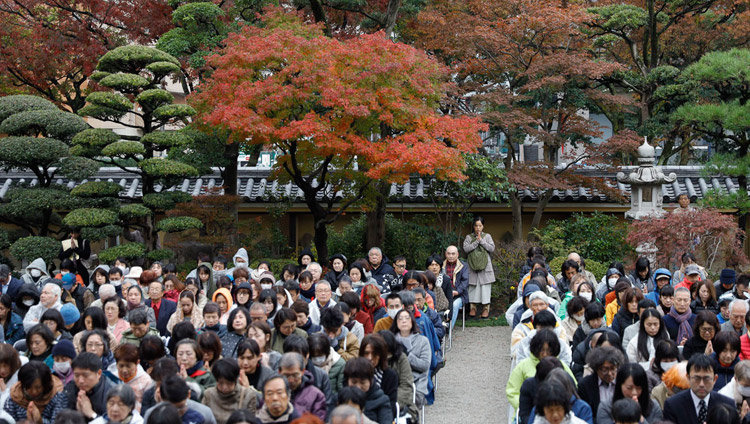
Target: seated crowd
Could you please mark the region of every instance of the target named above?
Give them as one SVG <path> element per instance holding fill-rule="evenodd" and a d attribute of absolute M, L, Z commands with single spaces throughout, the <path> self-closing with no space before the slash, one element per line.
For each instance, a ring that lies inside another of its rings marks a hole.
<path fill-rule="evenodd" d="M 513 326 L 510 351 L 512 362 L 506 393 L 510 406 L 509 421 L 519 424 L 575 423 L 602 424 L 622 423 L 729 424 L 749 423 L 750 375 L 750 309 L 747 296 L 750 274 L 739 274 L 728 268 L 721 271 L 719 281 L 712 282 L 691 253 L 683 254 L 681 267 L 673 272 L 664 268 L 654 269 L 648 258 L 642 257 L 635 262 L 633 272 L 627 273 L 621 263 L 614 261 L 600 281 L 584 268 L 585 262 L 577 253 L 571 253 L 561 267 L 559 275 L 553 277 L 540 248 L 531 248 L 518 287 L 518 299 L 507 311 L 506 317 Z"/>
<path fill-rule="evenodd" d="M 181 280 L 173 263 L 118 260 L 86 271 L 80 262 L 65 258 L 53 274 L 42 259 L 35 260 L 16 278 L 7 265 L 0 265 L 0 342 L 0 423 L 156 423 L 160 424 L 241 423 L 369 423 L 418 422 L 424 405 L 433 403 L 433 376 L 444 365 L 442 344 L 450 330 L 454 306 L 467 294 L 468 274 L 453 245 L 445 257 L 431 256 L 422 271 L 406 271 L 406 259 L 397 256 L 392 267 L 379 248 L 348 265 L 346 257 L 338 253 L 329 259 L 330 269 L 320 267 L 310 250 L 303 251 L 297 264 L 288 264 L 277 276 L 263 260 L 252 270 L 246 250 L 241 248 L 231 260 L 199 254 L 196 268 Z"/>

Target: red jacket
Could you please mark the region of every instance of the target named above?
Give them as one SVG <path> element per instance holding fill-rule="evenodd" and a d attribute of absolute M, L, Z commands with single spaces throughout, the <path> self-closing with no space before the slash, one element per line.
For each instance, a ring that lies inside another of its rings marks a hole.
<path fill-rule="evenodd" d="M 741 350 L 739 356 L 740 360 L 750 359 L 750 338 L 748 338 L 748 334 L 744 334 L 740 336 L 741 346 Z"/>
<path fill-rule="evenodd" d="M 676 285 L 675 284 L 675 289 L 679 288 L 680 287 L 686 287 L 689 291 L 694 283 L 688 280 L 686 276 L 681 282 Z"/>

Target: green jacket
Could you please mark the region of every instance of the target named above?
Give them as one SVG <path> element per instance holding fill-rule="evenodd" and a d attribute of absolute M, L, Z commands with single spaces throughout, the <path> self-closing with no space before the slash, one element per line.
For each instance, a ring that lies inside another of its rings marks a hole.
<path fill-rule="evenodd" d="M 534 377 L 536 372 L 536 366 L 541 361 L 532 354 L 520 362 L 519 362 L 511 372 L 506 388 L 506 395 L 508 400 L 515 411 L 519 405 L 520 390 L 523 383 L 527 378 Z M 573 379 L 573 380 L 577 386 L 577 383 L 573 374 L 566 363 L 562 363 L 563 367 Z"/>
<path fill-rule="evenodd" d="M 196 373 L 203 373 L 200 375 L 195 375 L 187 378 L 186 382 L 194 382 L 199 385 L 201 389 L 200 398 L 202 399 L 203 394 L 208 388 L 215 387 L 217 383 L 214 377 L 210 371 L 206 371 L 201 369 Z"/>
<path fill-rule="evenodd" d="M 333 363 L 328 373 L 332 389 L 334 395 L 336 395 L 341 388 L 343 387 L 344 373 L 343 373 L 346 362 L 344 359 L 339 356 L 339 359 Z"/>
<path fill-rule="evenodd" d="M 287 337 L 280 333 L 274 328 L 271 333 L 271 349 L 278 352 L 282 354 L 284 353 L 283 344 Z M 293 335 L 295 334 L 307 339 L 308 335 L 305 331 L 299 328 L 295 328 Z"/>
<path fill-rule="evenodd" d="M 150 327 L 146 334 L 142 337 L 138 338 L 133 334 L 132 329 L 129 328 L 123 332 L 120 342 L 121 345 L 127 343 L 133 344 L 138 347 L 139 347 L 141 341 L 143 337 L 154 335 L 159 336 L 159 332 L 156 328 Z"/>

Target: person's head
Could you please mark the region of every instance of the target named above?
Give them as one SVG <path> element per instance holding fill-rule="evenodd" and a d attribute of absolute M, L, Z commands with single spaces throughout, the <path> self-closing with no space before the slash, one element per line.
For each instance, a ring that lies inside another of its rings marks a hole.
<path fill-rule="evenodd" d="M 334 340 L 341 334 L 341 329 L 344 323 L 344 318 L 340 309 L 337 304 L 334 308 L 324 308 L 320 313 L 320 324 L 323 329 L 329 338 L 329 339 Z"/>
<path fill-rule="evenodd" d="M 539 415 L 543 417 L 551 424 L 559 424 L 563 421 L 570 411 L 570 397 L 565 389 L 557 383 L 541 384 L 536 393 L 535 400 L 535 405 Z"/>
<path fill-rule="evenodd" d="M 472 224 L 474 233 L 478 234 L 482 232 L 484 227 L 484 219 L 480 216 L 475 216 L 473 219 Z"/>
<path fill-rule="evenodd" d="M 55 418 L 54 424 L 87 424 L 88 420 L 80 412 L 73 410 L 65 409 L 58 412 Z"/>
<path fill-rule="evenodd" d="M 403 309 L 397 312 L 390 329 L 394 334 L 401 333 L 402 335 L 409 334 L 419 334 L 419 328 L 413 315 L 408 311 Z"/>
<path fill-rule="evenodd" d="M 387 313 L 389 317 L 394 318 L 396 314 L 399 310 L 403 309 L 403 305 L 400 294 L 391 292 L 393 293 L 388 294 L 386 298 L 386 303 Z"/>
<path fill-rule="evenodd" d="M 617 372 L 614 393 L 613 401 L 625 398 L 636 400 L 637 398 L 641 409 L 644 414 L 648 414 L 650 410 L 650 398 L 649 393 L 648 378 L 646 373 L 642 366 L 636 363 L 625 363 L 620 366 Z"/>
<path fill-rule="evenodd" d="M 446 247 L 445 254 L 446 262 L 449 263 L 455 263 L 458 259 L 459 252 L 457 247 L 453 245 Z"/>
<path fill-rule="evenodd" d="M 315 292 L 316 300 L 320 306 L 325 306 L 331 299 L 332 293 L 330 283 L 324 280 L 320 280 L 316 285 Z"/>
<path fill-rule="evenodd" d="M 179 307 L 184 317 L 191 316 L 193 312 L 193 308 L 195 304 L 195 297 L 193 293 L 189 290 L 185 290 L 180 293 L 179 298 Z"/>
<path fill-rule="evenodd" d="M 259 297 L 257 302 L 262 305 L 265 309 L 266 316 L 271 316 L 276 311 L 278 303 L 277 297 L 275 291 L 271 289 L 263 289 L 260 293 Z M 330 293 L 328 297 L 330 300 Z M 330 291 L 330 285 L 329 287 L 329 293 Z M 322 282 L 318 284 L 319 286 Z"/>
<path fill-rule="evenodd" d="M 368 260 L 371 265 L 373 268 L 377 268 L 381 263 L 383 258 L 382 250 L 378 247 L 373 247 L 369 250 L 368 255 Z"/>
<path fill-rule="evenodd" d="M 659 290 L 659 302 L 666 314 L 670 310 L 674 303 L 674 289 L 671 285 L 666 285 Z"/>
<path fill-rule="evenodd" d="M 735 284 L 735 289 L 734 291 L 737 297 L 741 299 L 748 299 L 748 291 L 750 284 L 750 274 L 742 274 L 737 277 Z"/>
<path fill-rule="evenodd" d="M 149 329 L 149 323 L 148 319 L 147 312 L 141 309 L 132 311 L 129 315 L 130 328 L 133 335 L 137 338 L 142 338 L 148 333 Z"/>
<path fill-rule="evenodd" d="M 736 424 L 740 424 L 741 418 L 736 408 L 724 403 L 716 403 L 713 407 L 709 409 L 707 414 L 706 423 Z"/>
<path fill-rule="evenodd" d="M 535 317 L 534 315 L 533 324 L 534 328 L 538 331 L 545 328 L 550 329 L 554 329 L 557 323 L 557 319 L 555 315 L 549 310 L 540 311 Z"/>
<path fill-rule="evenodd" d="M 646 337 L 653 337 L 659 339 L 667 338 L 666 330 L 663 324 L 661 316 L 657 310 L 652 308 L 648 308 L 641 313 L 639 321 L 639 341 L 640 339 L 640 335 L 643 334 L 644 344 Z M 650 355 L 644 355 L 644 357 L 648 357 Z"/>
<path fill-rule="evenodd" d="M 310 355 L 310 359 L 314 366 L 323 367 L 330 354 L 331 349 L 331 345 L 327 336 L 321 333 L 314 333 L 308 337 L 307 341 L 308 343 Z"/>
<path fill-rule="evenodd" d="M 211 368 L 211 372 L 216 381 L 216 388 L 219 393 L 225 395 L 229 395 L 235 390 L 240 371 L 237 361 L 232 358 L 223 358 L 216 361 Z"/>
<path fill-rule="evenodd" d="M 228 261 L 226 257 L 222 255 L 217 255 L 214 259 L 212 263 L 212 267 L 214 271 L 223 271 L 227 269 L 227 267 Z"/>
<path fill-rule="evenodd" d="M 312 275 L 313 282 L 318 282 L 320 279 L 322 275 L 322 269 L 321 265 L 315 262 L 312 262 L 307 266 L 306 271 L 310 272 Z"/>
<path fill-rule="evenodd" d="M 720 325 L 716 315 L 712 312 L 705 310 L 697 312 L 693 328 L 693 334 L 698 336 L 706 341 L 711 341 L 720 330 Z"/>
<path fill-rule="evenodd" d="M 750 397 L 750 360 L 743 360 L 738 362 L 735 366 L 734 371 L 734 377 L 737 384 L 736 388 L 739 393 L 745 398 Z"/>
<path fill-rule="evenodd" d="M 243 307 L 238 307 L 230 312 L 229 316 L 227 320 L 227 331 L 236 333 L 244 336 L 251 321 L 250 313 Z"/>
<path fill-rule="evenodd" d="M 148 288 L 148 292 L 149 296 L 152 301 L 156 302 L 160 301 L 163 296 L 164 289 L 163 287 L 163 283 L 155 280 L 149 283 Z"/>
<path fill-rule="evenodd" d="M 719 331 L 713 339 L 712 344 L 714 351 L 716 354 L 720 365 L 727 367 L 733 364 L 740 351 L 740 339 L 737 333 L 733 331 Z"/>
<path fill-rule="evenodd" d="M 697 298 L 703 303 L 707 303 L 711 301 L 716 302 L 716 294 L 714 286 L 711 282 L 707 280 L 697 282 Z"/>
<path fill-rule="evenodd" d="M 641 290 L 637 288 L 628 288 L 624 293 L 622 298 L 623 302 L 621 304 L 623 308 L 627 308 L 627 311 L 632 314 L 638 314 L 638 303 L 644 298 Z"/>
<path fill-rule="evenodd" d="M 750 307 L 747 302 L 741 299 L 736 299 L 731 302 L 729 306 L 730 314 L 730 321 L 732 325 L 735 330 L 741 330 L 745 324 L 745 317 L 750 311 Z"/>
<path fill-rule="evenodd" d="M 683 390 L 689 389 L 690 385 L 690 382 L 688 378 L 686 369 L 687 361 L 682 361 L 673 366 L 668 370 L 663 371 L 661 378 L 670 393 L 673 394 Z"/>
<path fill-rule="evenodd" d="M 23 393 L 28 401 L 34 401 L 42 398 L 53 390 L 53 382 L 50 369 L 43 362 L 35 361 L 31 361 L 21 367 L 18 373 L 18 381 L 20 382 Z"/>
<path fill-rule="evenodd" d="M 105 314 L 108 323 L 113 324 L 119 320 L 125 317 L 127 311 L 126 306 L 122 300 L 118 297 L 110 297 L 103 302 L 103 307 Z"/>
<path fill-rule="evenodd" d="M 108 282 L 115 286 L 121 285 L 123 278 L 123 273 L 122 269 L 116 266 L 112 266 L 114 267 L 111 267 L 108 273 Z"/>
<path fill-rule="evenodd" d="M 587 305 L 584 310 L 584 317 L 587 323 L 592 329 L 596 329 L 601 327 L 604 321 L 605 310 L 601 303 L 597 302 L 592 302 Z"/>
<path fill-rule="evenodd" d="M 364 279 L 364 270 L 362 266 L 357 263 L 354 263 L 349 266 L 349 270 L 348 274 L 351 281 L 355 283 L 362 282 Z"/>
<path fill-rule="evenodd" d="M 658 374 L 662 374 L 667 371 L 678 363 L 681 357 L 680 352 L 676 343 L 670 339 L 664 339 L 666 340 L 661 340 L 655 343 L 654 348 L 655 351 L 654 356 L 654 361 L 651 369 Z"/>
<path fill-rule="evenodd" d="M 254 374 L 256 371 L 261 359 L 261 350 L 257 342 L 252 337 L 239 342 L 237 349 L 237 361 L 239 368 L 247 374 Z"/>
<path fill-rule="evenodd" d="M 197 271 L 196 273 L 198 277 L 199 280 L 205 285 L 207 285 L 212 277 L 212 268 L 205 264 L 202 264 L 197 267 Z"/>
<path fill-rule="evenodd" d="M 548 356 L 559 356 L 561 348 L 560 341 L 556 334 L 552 330 L 545 328 L 537 331 L 531 340 L 529 346 L 530 353 L 540 360 Z"/>
<path fill-rule="evenodd" d="M 161 338 L 156 335 L 147 335 L 141 341 L 139 347 L 139 352 L 141 364 L 144 368 L 149 368 L 150 364 L 154 363 L 158 359 L 163 358 L 166 354 L 166 348 Z"/>
<path fill-rule="evenodd" d="M 0 320 L 6 320 L 10 315 L 13 309 L 13 301 L 10 296 L 6 294 L 2 294 L 0 297 Z"/>
<path fill-rule="evenodd" d="M 142 292 L 140 286 L 134 285 L 127 289 L 125 293 L 126 299 L 129 305 L 133 307 L 137 306 L 142 303 Z"/>
<path fill-rule="evenodd" d="M 48 308 L 52 307 L 56 302 L 58 302 L 61 295 L 61 287 L 54 283 L 47 283 L 43 288 L 40 295 L 40 303 Z"/>
<path fill-rule="evenodd" d="M 114 356 L 116 361 L 118 373 L 121 380 L 127 383 L 137 375 L 138 367 L 140 360 L 139 350 L 138 347 L 130 343 L 124 343 L 117 347 L 114 352 Z"/>
<path fill-rule="evenodd" d="M 536 373 L 534 377 L 538 383 L 542 383 L 547 377 L 552 370 L 557 369 L 562 369 L 563 367 L 561 361 L 557 357 L 553 356 L 548 356 L 539 361 L 536 367 Z"/>
<path fill-rule="evenodd" d="M 45 311 L 40 318 L 40 322 L 45 325 L 49 328 L 53 335 L 57 335 L 62 332 L 65 328 L 65 323 L 61 313 L 55 309 L 50 309 Z"/>
<path fill-rule="evenodd" d="M 300 327 L 304 326 L 307 322 L 309 318 L 309 304 L 301 299 L 299 299 L 292 304 L 291 309 L 296 315 L 296 326 Z"/>
<path fill-rule="evenodd" d="M 673 307 L 678 313 L 682 314 L 688 311 L 690 307 L 690 303 L 691 299 L 690 290 L 685 287 L 679 287 L 675 289 L 674 299 L 674 303 Z"/>
<path fill-rule="evenodd" d="M 233 281 L 234 279 L 235 284 L 240 284 L 248 282 L 250 275 L 248 268 L 243 267 L 238 267 L 233 270 L 232 275 Z"/>
<path fill-rule="evenodd" d="M 286 378 L 292 391 L 296 390 L 301 384 L 305 369 L 304 358 L 299 353 L 293 352 L 288 352 L 283 354 L 279 362 L 279 373 Z"/>
<path fill-rule="evenodd" d="M 106 399 L 106 408 L 108 417 L 111 422 L 121 422 L 128 418 L 131 414 L 136 405 L 136 396 L 132 388 L 127 384 L 119 384 L 111 388 L 107 394 Z"/>
<path fill-rule="evenodd" d="M 196 340 L 188 339 L 183 339 L 176 344 L 175 353 L 174 354 L 178 364 L 186 369 L 193 367 L 199 361 L 203 361 L 203 352 Z"/>
<path fill-rule="evenodd" d="M 711 392 L 718 377 L 715 373 L 714 366 L 714 362 L 707 356 L 703 354 L 694 354 L 688 361 L 686 370 L 690 381 L 690 386 L 691 390 L 698 398 L 703 399 Z"/>
<path fill-rule="evenodd" d="M 366 393 L 370 390 L 373 378 L 375 373 L 375 369 L 369 360 L 360 357 L 348 360 L 344 368 L 344 385 L 357 387 Z"/>
<path fill-rule="evenodd" d="M 623 398 L 614 402 L 612 409 L 612 418 L 615 424 L 637 424 L 641 422 L 641 408 L 638 402 L 630 398 Z"/>
<path fill-rule="evenodd" d="M 567 315 L 571 317 L 576 323 L 580 324 L 584 320 L 585 316 L 585 309 L 588 305 L 588 301 L 581 297 L 575 296 L 568 301 L 566 308 Z"/>
<path fill-rule="evenodd" d="M 35 356 L 41 356 L 50 350 L 54 342 L 54 337 L 48 326 L 41 324 L 36 324 L 26 332 L 26 342 L 28 350 Z"/>
<path fill-rule="evenodd" d="M 297 324 L 297 315 L 292 309 L 288 308 L 281 308 L 276 314 L 274 318 L 274 328 L 280 333 L 285 336 L 288 336 L 295 332 Z M 324 311 L 329 309 L 327 307 Z"/>
<path fill-rule="evenodd" d="M 541 311 L 546 310 L 549 306 L 549 298 L 545 293 L 540 290 L 533 293 L 528 297 L 529 308 L 532 312 L 534 316 Z"/>
<path fill-rule="evenodd" d="M 110 339 L 108 334 L 105 330 L 97 329 L 84 332 L 83 336 L 81 339 L 81 351 L 93 353 L 101 358 L 109 355 L 110 351 L 109 349 Z"/>
<path fill-rule="evenodd" d="M 565 279 L 569 281 L 578 273 L 580 269 L 579 264 L 575 261 L 569 259 L 564 261 L 561 267 L 561 271 Z"/>
<path fill-rule="evenodd" d="M 203 360 L 206 364 L 211 365 L 221 356 L 222 350 L 222 345 L 219 337 L 214 331 L 203 331 L 198 337 L 197 341 L 203 353 Z"/>
<path fill-rule="evenodd" d="M 239 410 L 235 410 L 229 417 L 226 422 L 226 424 L 260 424 L 255 415 L 255 414 L 246 409 L 241 409 Z"/>
<path fill-rule="evenodd" d="M 256 321 L 251 323 L 248 332 L 248 339 L 252 339 L 257 343 L 259 347 L 261 352 L 266 352 L 270 350 L 270 346 L 271 330 L 270 326 L 267 322 L 263 321 Z"/>
<path fill-rule="evenodd" d="M 730 313 L 729 306 L 731 302 L 731 300 L 726 298 L 724 299 L 720 299 L 718 303 L 719 310 L 719 314 L 721 315 L 725 322 L 729 321 Z"/>
<path fill-rule="evenodd" d="M 365 403 L 365 395 L 362 391 L 355 387 L 344 387 L 338 394 L 338 406 L 330 413 L 330 424 L 362 424 L 362 413 Z M 361 402 L 362 406 L 359 405 Z"/>
<path fill-rule="evenodd" d="M 364 336 L 360 346 L 360 357 L 362 357 L 369 360 L 375 368 L 383 370 L 388 369 L 388 347 L 386 342 L 380 334 L 375 333 Z"/>
<path fill-rule="evenodd" d="M 362 290 L 363 294 L 362 299 L 364 303 L 363 307 L 367 310 L 373 311 L 381 307 L 381 296 L 379 288 L 374 284 L 368 284 Z"/>
<path fill-rule="evenodd" d="M 688 208 L 690 203 L 690 199 L 688 195 L 684 193 L 682 193 L 678 195 L 678 203 L 681 209 L 682 208 Z"/>
<path fill-rule="evenodd" d="M 0 377 L 6 381 L 8 381 L 16 372 L 21 367 L 21 363 L 18 351 L 8 344 L 2 343 L 0 346 Z M 72 343 L 70 343 L 70 347 L 72 348 Z M 76 354 L 74 350 L 72 354 Z"/>
<path fill-rule="evenodd" d="M 312 273 L 306 270 L 301 272 L 299 276 L 299 286 L 302 291 L 307 291 L 311 289 L 314 281 Z M 352 276 L 352 280 L 355 281 L 355 280 Z M 350 276 L 351 278 L 351 273 Z"/>
<path fill-rule="evenodd" d="M 179 416 L 184 415 L 188 408 L 187 401 L 190 396 L 190 389 L 186 381 L 182 379 L 179 375 L 168 375 L 163 378 L 158 386 L 159 394 L 162 400 L 171 404 L 178 410 Z"/>
<path fill-rule="evenodd" d="M 589 366 L 597 375 L 599 379 L 606 383 L 611 383 L 615 378 L 619 367 L 625 363 L 625 357 L 622 351 L 614 347 L 608 346 L 604 347 L 597 347 L 590 350 L 586 357 L 586 362 Z"/>
<path fill-rule="evenodd" d="M 88 392 L 94 388 L 99 382 L 102 372 L 102 362 L 99 356 L 89 352 L 82 352 L 73 360 L 72 364 L 75 386 L 80 390 Z"/>
<path fill-rule="evenodd" d="M 291 389 L 286 378 L 280 375 L 276 375 L 268 378 L 264 383 L 262 389 L 263 399 L 264 403 L 268 409 L 269 414 L 273 417 L 280 417 L 288 408 L 291 396 Z"/>

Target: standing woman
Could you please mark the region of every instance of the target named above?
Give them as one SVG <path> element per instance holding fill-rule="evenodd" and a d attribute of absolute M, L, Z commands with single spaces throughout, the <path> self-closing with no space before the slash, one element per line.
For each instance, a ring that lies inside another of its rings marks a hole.
<path fill-rule="evenodd" d="M 485 319 L 489 317 L 490 308 L 491 284 L 495 282 L 495 278 L 491 259 L 491 255 L 495 249 L 495 245 L 490 234 L 483 233 L 484 221 L 482 217 L 475 217 L 473 221 L 473 227 L 474 233 L 466 236 L 463 245 L 463 249 L 468 255 L 467 261 L 469 265 L 469 296 L 470 308 L 469 317 L 475 317 L 477 313 L 477 304 L 482 304 L 482 309 L 481 317 Z"/>
<path fill-rule="evenodd" d="M 87 282 L 89 281 L 89 274 L 88 270 L 82 261 L 90 258 L 91 252 L 89 240 L 82 239 L 80 229 L 76 227 L 71 227 L 69 233 L 69 238 L 61 241 L 61 248 L 58 257 L 61 261 L 69 259 L 75 264 L 76 268 L 77 269 L 68 271 L 77 271 L 76 273 L 81 276 L 82 281 Z"/>

